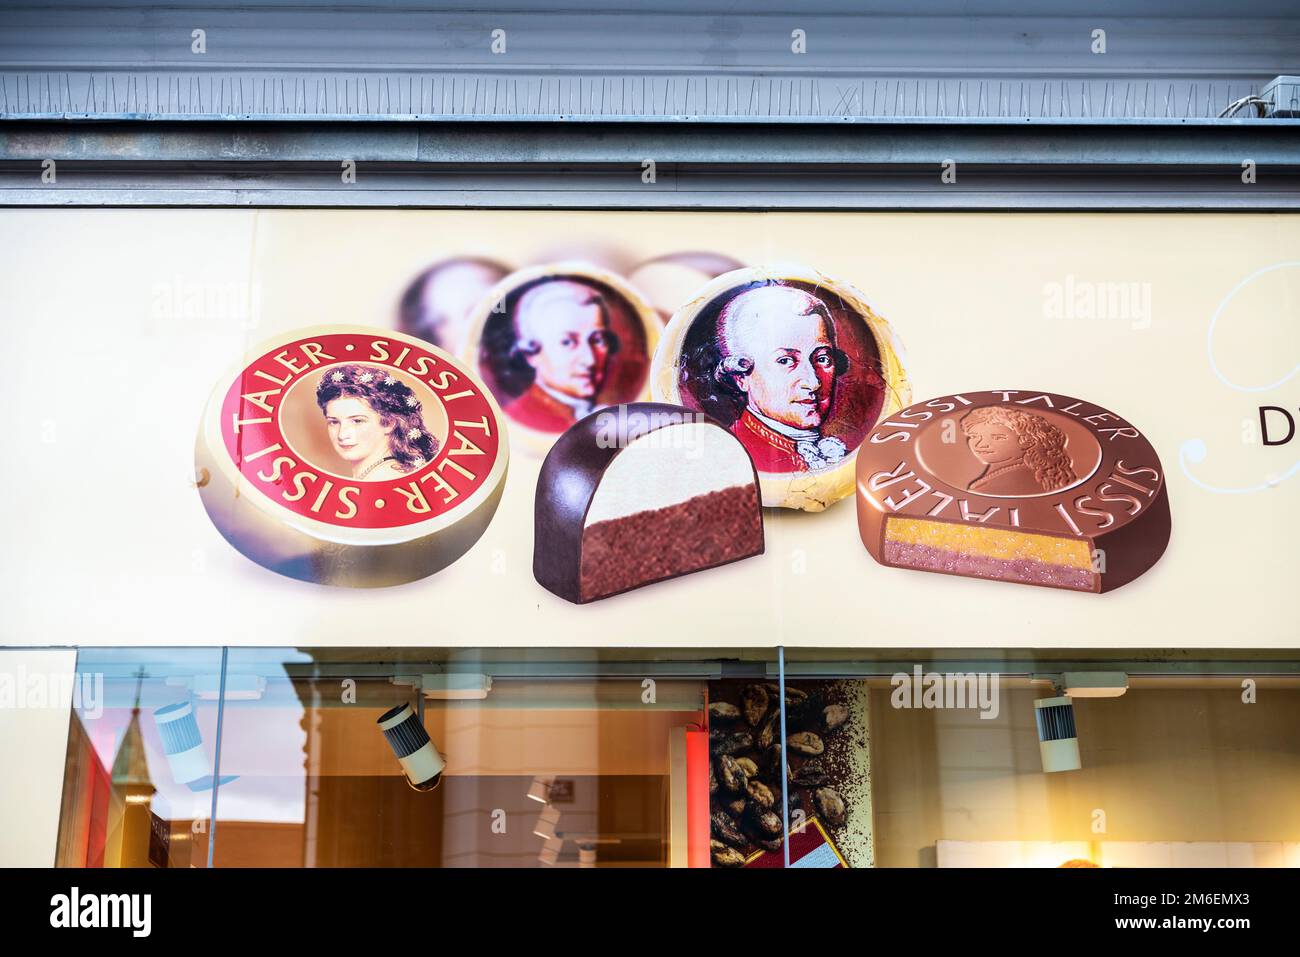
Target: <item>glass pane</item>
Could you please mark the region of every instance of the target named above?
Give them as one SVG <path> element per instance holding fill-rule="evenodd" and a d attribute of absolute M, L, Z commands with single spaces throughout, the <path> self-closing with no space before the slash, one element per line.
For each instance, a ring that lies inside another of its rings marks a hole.
<path fill-rule="evenodd" d="M 708 751 L 703 739 L 706 686 L 726 669 L 741 667 L 763 675 L 774 660 L 773 653 L 638 650 L 230 649 L 227 682 L 230 690 L 224 717 L 222 773 L 238 777 L 219 792 L 216 866 L 683 866 L 708 864 Z M 695 830 L 687 818 L 694 795 Z"/>
<path fill-rule="evenodd" d="M 788 826 L 790 867 L 871 866 L 870 754 L 866 746 L 867 690 L 864 681 L 786 677 L 784 694 L 785 749 L 783 761 L 781 691 L 778 680 L 729 679 L 709 683 L 710 744 L 716 785 L 711 800 L 715 837 L 723 846 L 714 848 L 713 865 L 724 867 L 786 867 L 785 840 Z M 782 801 L 788 802 L 788 821 L 782 813 Z"/>
<path fill-rule="evenodd" d="M 221 660 L 220 649 L 128 649 L 85 649 L 79 653 L 69 734 L 57 856 L 59 867 L 207 867 Z"/>
<path fill-rule="evenodd" d="M 1087 652 L 994 650 L 894 652 L 800 650 L 787 656 L 787 675 L 797 688 L 803 675 L 854 675 L 831 685 L 856 685 L 867 705 L 849 723 L 870 786 L 843 793 L 851 816 L 832 836 L 855 867 L 854 849 L 869 843 L 875 867 L 1144 867 L 1300 866 L 1300 819 L 1295 798 L 1300 788 L 1300 683 L 1295 660 L 1154 661 Z M 866 793 L 872 813 L 855 819 L 850 795 Z"/>

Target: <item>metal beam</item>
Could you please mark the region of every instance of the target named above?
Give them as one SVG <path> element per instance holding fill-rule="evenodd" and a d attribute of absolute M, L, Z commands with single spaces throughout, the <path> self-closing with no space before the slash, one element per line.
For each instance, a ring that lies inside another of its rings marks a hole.
<path fill-rule="evenodd" d="M 740 167 L 783 165 L 835 166 L 934 167 L 948 159 L 971 165 L 1037 167 L 1239 167 L 1242 158 L 1276 168 L 1300 168 L 1300 119 L 1259 122 L 1229 120 L 1210 126 L 1187 120 L 1160 126 L 1120 123 L 999 124 L 995 126 L 938 123 L 896 124 L 809 124 L 795 129 L 777 125 L 566 125 L 442 123 L 189 124 L 120 122 L 88 124 L 0 121 L 0 163 L 44 160 L 165 164 L 332 164 L 345 160 L 392 166 L 402 164 L 467 166 L 632 164 L 638 167 L 648 158 L 659 164 Z"/>
<path fill-rule="evenodd" d="M 417 124 L 224 124 L 126 123 L 89 124 L 0 122 L 0 205 L 422 207 L 889 209 L 1300 209 L 1300 120 L 1271 124 L 1235 124 L 1213 129 L 1190 124 L 1151 129 L 1131 125 L 979 128 L 944 125 L 673 126 Z M 1254 162 L 1255 182 L 1242 183 L 1242 162 Z M 343 181 L 344 162 L 356 163 L 356 181 Z M 947 161 L 956 162 L 956 182 L 941 177 Z M 647 159 L 655 163 L 653 182 L 644 176 Z"/>

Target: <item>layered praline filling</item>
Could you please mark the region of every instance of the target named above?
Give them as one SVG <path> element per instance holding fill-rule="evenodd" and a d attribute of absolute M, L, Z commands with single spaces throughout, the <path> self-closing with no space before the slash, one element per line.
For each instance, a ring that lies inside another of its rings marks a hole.
<path fill-rule="evenodd" d="M 1015 530 L 892 516 L 886 521 L 883 550 L 884 561 L 889 565 L 966 576 L 1087 591 L 1096 591 L 1096 580 L 1089 543 L 1084 539 L 1053 536 Z"/>

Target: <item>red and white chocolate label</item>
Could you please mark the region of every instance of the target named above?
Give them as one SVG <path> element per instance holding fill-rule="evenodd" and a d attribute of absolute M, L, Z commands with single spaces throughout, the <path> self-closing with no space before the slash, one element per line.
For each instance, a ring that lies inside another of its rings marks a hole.
<path fill-rule="evenodd" d="M 497 409 L 484 390 L 459 364 L 434 348 L 382 332 L 346 331 L 320 333 L 280 343 L 248 363 L 224 394 L 219 427 L 226 452 L 242 479 L 272 502 L 306 519 L 347 528 L 393 529 L 424 522 L 458 510 L 489 481 L 505 448 Z"/>

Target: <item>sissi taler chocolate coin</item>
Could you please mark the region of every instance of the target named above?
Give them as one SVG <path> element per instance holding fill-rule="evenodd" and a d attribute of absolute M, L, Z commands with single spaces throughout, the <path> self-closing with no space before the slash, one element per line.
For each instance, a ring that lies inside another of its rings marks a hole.
<path fill-rule="evenodd" d="M 1062 395 L 1028 390 L 998 390 L 949 395 L 909 406 L 881 420 L 862 444 L 857 463 L 857 509 L 860 536 L 874 559 L 888 566 L 1097 593 L 1110 591 L 1136 579 L 1155 564 L 1168 545 L 1171 523 L 1164 471 L 1154 448 L 1134 424 L 1095 403 Z"/>
<path fill-rule="evenodd" d="M 409 336 L 366 327 L 326 326 L 295 330 L 257 346 L 216 385 L 201 422 L 196 443 L 196 483 L 207 514 L 225 539 L 254 563 L 289 577 L 324 584 L 369 587 L 401 584 L 424 578 L 456 561 L 484 533 L 500 499 L 508 463 L 508 443 L 499 406 L 467 368 L 433 345 Z"/>

